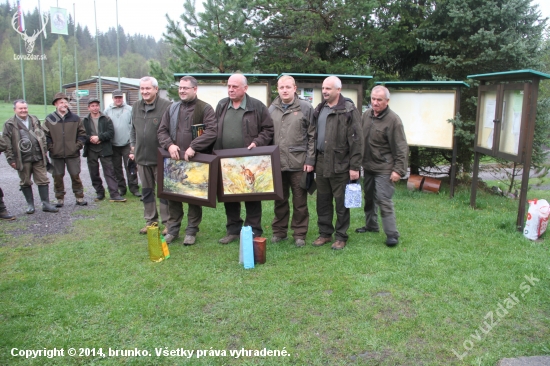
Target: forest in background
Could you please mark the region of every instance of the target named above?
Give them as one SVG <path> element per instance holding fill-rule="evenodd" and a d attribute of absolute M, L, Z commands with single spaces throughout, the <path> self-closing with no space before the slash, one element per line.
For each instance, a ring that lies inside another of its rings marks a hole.
<path fill-rule="evenodd" d="M 199 7 L 194 0 L 182 0 L 184 12 L 177 18 L 167 18 L 164 39 L 158 42 L 151 37 L 139 35 L 126 35 L 120 26 L 121 76 L 137 78 L 147 74 L 157 77 L 161 88 L 169 90 L 175 96 L 173 73 L 298 73 L 368 75 L 374 76 L 367 89 L 378 81 L 438 81 L 455 80 L 468 82 L 471 87 L 462 89 L 460 112 L 452 122 L 459 140 L 459 171 L 469 172 L 472 160 L 478 82 L 466 79 L 468 75 L 526 69 L 550 73 L 550 41 L 548 37 L 548 21 L 529 0 L 330 0 L 204 0 Z M 6 3 L 0 6 L 0 79 L 2 83 L 0 98 L 10 101 L 21 94 L 21 77 L 19 63 L 13 60 L 14 54 L 18 54 L 20 37 L 10 25 L 15 10 Z M 63 83 L 74 83 L 74 36 L 71 22 L 68 36 L 50 36 L 44 43 L 47 95 L 52 95 L 59 87 L 58 43 L 61 47 Z M 550 81 L 543 81 L 540 88 L 535 139 L 534 164 L 542 164 L 545 158 L 542 146 L 547 145 L 550 128 Z M 76 27 L 78 55 L 78 80 L 84 80 L 98 74 L 96 40 L 87 28 Z M 116 76 L 116 30 L 112 28 L 98 36 L 101 53 L 101 75 Z M 450 151 L 411 147 L 411 167 L 432 167 L 451 162 Z M 25 82 L 29 103 L 43 103 L 41 62 L 25 61 Z M 38 27 L 38 13 L 36 9 L 25 16 L 27 28 Z M 363 102 L 368 102 L 368 89 Z"/>
<path fill-rule="evenodd" d="M 12 18 L 17 9 L 7 1 L 0 5 L 0 78 L 2 87 L 0 89 L 0 100 L 9 101 L 22 97 L 22 82 L 20 61 L 15 59 L 13 55 L 26 54 L 22 37 L 12 28 Z M 46 95 L 50 96 L 59 91 L 60 73 L 62 77 L 62 84 L 75 83 L 75 36 L 74 21 L 69 14 L 68 35 L 49 34 L 50 26 L 47 26 L 48 37 L 42 41 L 44 52 L 41 51 L 40 39 L 36 41 L 33 54 L 38 55 L 45 54 Z M 121 77 L 139 78 L 149 73 L 148 61 L 154 59 L 161 63 L 168 58 L 170 45 L 162 41 L 156 41 L 152 36 L 140 35 L 127 35 L 119 24 L 119 44 Z M 77 55 L 77 68 L 79 81 L 88 79 L 93 75 L 98 75 L 98 70 L 96 36 L 88 28 L 77 24 L 76 29 Z M 118 76 L 117 65 L 117 29 L 113 27 L 106 32 L 98 34 L 100 53 L 101 76 Z M 42 69 L 41 60 L 24 61 L 26 99 L 31 103 L 39 104 L 43 103 Z M 24 14 L 25 24 L 28 35 L 32 35 L 32 31 L 40 28 L 39 12 L 37 8 Z M 20 42 L 23 48 L 20 53 Z M 59 55 L 61 53 L 61 69 Z"/>

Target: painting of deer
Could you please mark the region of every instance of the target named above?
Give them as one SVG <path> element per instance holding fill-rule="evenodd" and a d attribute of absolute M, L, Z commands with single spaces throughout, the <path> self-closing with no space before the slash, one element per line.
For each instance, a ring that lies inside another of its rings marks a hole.
<path fill-rule="evenodd" d="M 270 155 L 259 155 L 257 156 L 226 158 L 222 158 L 220 161 L 223 185 L 225 194 L 262 193 L 269 193 L 274 192 L 274 185 L 272 177 L 271 160 Z"/>
<path fill-rule="evenodd" d="M 249 185 L 253 185 L 255 181 L 255 176 L 253 172 L 252 174 L 252 171 L 244 167 L 246 166 L 242 165 L 241 164 L 241 169 L 242 169 L 241 173 L 244 177 L 246 181 Z"/>

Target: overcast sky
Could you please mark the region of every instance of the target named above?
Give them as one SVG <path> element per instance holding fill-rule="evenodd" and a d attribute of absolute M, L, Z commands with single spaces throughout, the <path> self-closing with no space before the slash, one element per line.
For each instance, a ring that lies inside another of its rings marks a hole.
<path fill-rule="evenodd" d="M 97 26 L 100 32 L 105 32 L 111 27 L 116 28 L 116 5 L 118 1 L 118 23 L 123 27 L 126 34 L 134 34 L 151 35 L 157 40 L 161 39 L 167 25 L 165 14 L 169 14 L 172 19 L 178 19 L 183 12 L 183 1 L 165 0 L 156 0 L 148 2 L 143 6 L 138 6 L 139 2 L 134 0 L 40 0 L 41 11 L 47 11 L 51 7 L 58 7 L 67 9 L 73 15 L 73 3 L 75 6 L 77 23 L 88 26 L 93 36 L 95 34 L 94 3 L 96 8 L 97 20 Z M 538 4 L 543 16 L 550 18 L 550 0 L 534 0 L 532 4 Z M 38 6 L 38 0 L 21 0 L 21 5 L 25 13 L 31 11 Z M 198 5 L 203 0 L 197 0 Z M 15 0 L 9 2 L 15 4 Z M 48 25 L 48 33 L 51 26 Z"/>

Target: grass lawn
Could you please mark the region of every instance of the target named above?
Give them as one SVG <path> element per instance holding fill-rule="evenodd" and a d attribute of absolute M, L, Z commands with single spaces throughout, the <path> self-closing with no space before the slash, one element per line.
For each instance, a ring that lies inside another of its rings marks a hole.
<path fill-rule="evenodd" d="M 45 113 L 44 105 L 38 105 L 30 104 L 28 106 L 29 110 L 29 114 L 35 115 L 39 118 L 42 123 L 46 116 L 46 115 L 54 111 L 56 109 L 51 105 L 47 105 Z M 13 104 L 11 103 L 0 102 L 0 132 L 3 131 L 3 127 L 6 120 L 10 118 L 15 114 L 13 108 Z"/>
<path fill-rule="evenodd" d="M 354 229 L 363 225 L 362 209 L 352 209 L 349 245 L 342 251 L 332 251 L 329 245 L 314 249 L 310 244 L 317 236 L 314 196 L 310 196 L 310 230 L 305 248 L 295 248 L 291 240 L 267 245 L 267 263 L 246 271 L 238 262 L 238 243 L 220 245 L 216 241 L 225 234 L 223 204 L 214 209 L 206 208 L 196 246 L 184 247 L 181 239 L 170 246 L 171 258 L 158 264 L 148 260 L 147 239 L 137 233 L 143 223 L 141 202 L 133 197 L 125 205 L 103 202 L 97 210 L 85 211 L 86 218 L 76 220 L 72 233 L 35 239 L 26 235 L 14 237 L 6 233 L 15 223 L 0 222 L 0 364 L 5 365 L 121 365 L 495 365 L 500 358 L 550 354 L 549 241 L 530 242 L 514 229 L 518 202 L 478 191 L 476 211 L 469 207 L 469 188 L 459 189 L 454 199 L 449 199 L 446 186 L 439 195 L 407 191 L 402 181 L 395 196 L 398 225 L 402 238 L 397 248 L 386 248 L 383 233 L 355 234 Z M 13 351 L 63 348 L 65 357 L 27 359 L 10 355 Z M 272 202 L 263 202 L 264 237 L 271 238 Z M 264 356 L 245 355 L 241 351 L 265 349 L 288 355 Z M 193 357 L 159 355 L 155 352 L 193 350 Z M 150 356 L 137 356 L 125 351 L 138 349 L 148 351 Z M 76 348 L 77 357 L 67 356 L 68 348 Z M 109 356 L 109 350 L 119 350 L 119 356 Z M 230 350 L 240 350 L 239 356 L 230 354 Z M 530 192 L 542 197 L 549 192 Z M 106 357 L 98 355 L 100 347 Z"/>

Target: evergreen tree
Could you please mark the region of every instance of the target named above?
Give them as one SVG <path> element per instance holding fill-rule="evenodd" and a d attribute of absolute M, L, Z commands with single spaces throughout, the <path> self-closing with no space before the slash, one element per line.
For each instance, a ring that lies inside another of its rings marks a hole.
<path fill-rule="evenodd" d="M 434 10 L 423 24 L 415 31 L 420 47 L 427 57 L 413 68 L 413 74 L 419 80 L 465 80 L 468 75 L 532 68 L 536 69 L 541 66 L 539 60 L 532 55 L 537 55 L 541 48 L 542 37 L 546 22 L 540 15 L 536 8 L 531 6 L 530 0 L 445 0 L 437 3 Z M 473 156 L 473 143 L 477 104 L 477 84 L 473 84 L 473 88 L 463 89 L 459 119 L 455 119 L 455 130 L 460 139 L 458 160 L 459 168 L 469 172 Z M 426 166 L 431 161 L 441 163 L 441 157 L 450 161 L 450 152 L 439 151 L 440 155 L 435 157 L 433 149 L 419 149 L 418 160 L 410 159 L 413 166 Z"/>
<path fill-rule="evenodd" d="M 15 53 L 7 37 L 5 37 L 0 46 L 0 80 L 2 80 L 2 88 L 0 88 L 0 100 L 9 102 L 10 101 L 22 97 L 20 65 L 20 61 L 14 60 L 14 55 Z"/>
<path fill-rule="evenodd" d="M 254 7 L 257 12 L 253 18 L 256 27 L 260 32 L 260 49 L 258 53 L 257 68 L 267 72 L 281 72 L 363 74 L 368 74 L 377 48 L 385 48 L 386 46 L 372 41 L 378 33 L 372 18 L 374 10 L 377 6 L 377 1 L 370 0 L 337 0 L 328 2 L 320 0 L 259 0 Z"/>
<path fill-rule="evenodd" d="M 204 12 L 197 14 L 193 1 L 186 0 L 184 4 L 184 13 L 180 16 L 182 28 L 179 21 L 174 21 L 167 15 L 167 30 L 164 35 L 168 43 L 172 45 L 174 57 L 169 61 L 169 69 L 174 72 L 209 72 L 224 73 L 238 71 L 251 71 L 257 49 L 252 27 L 250 25 L 248 11 L 236 0 L 207 0 L 204 4 Z"/>

